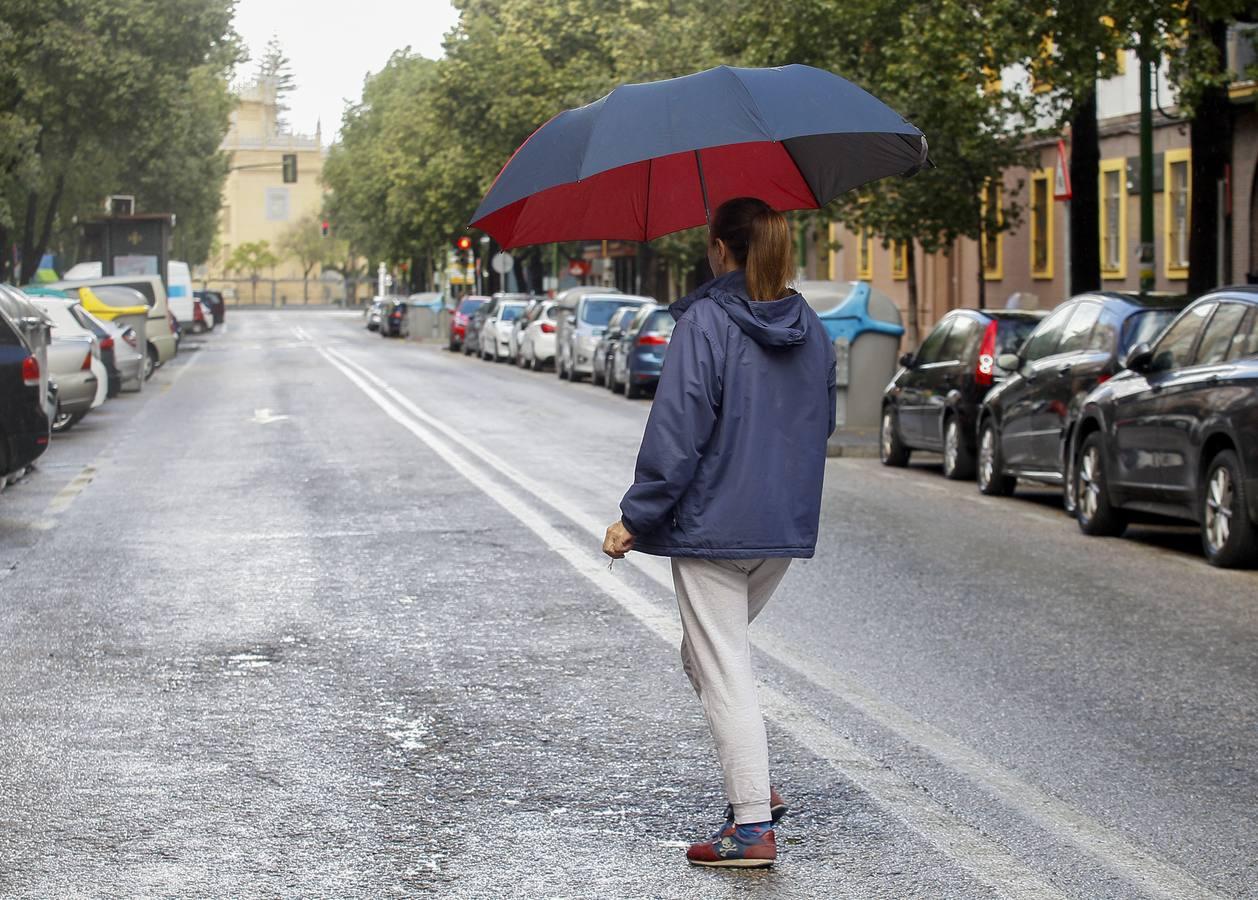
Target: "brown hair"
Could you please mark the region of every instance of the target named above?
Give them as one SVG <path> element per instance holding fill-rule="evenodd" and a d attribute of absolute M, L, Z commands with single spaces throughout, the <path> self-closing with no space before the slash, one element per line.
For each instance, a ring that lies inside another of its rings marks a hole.
<path fill-rule="evenodd" d="M 751 299 L 763 301 L 779 299 L 784 293 L 794 266 L 791 230 L 785 217 L 762 200 L 752 197 L 741 197 L 726 201 L 716 211 L 711 220 L 709 241 L 722 240 L 739 267 L 745 269 L 748 293 Z"/>

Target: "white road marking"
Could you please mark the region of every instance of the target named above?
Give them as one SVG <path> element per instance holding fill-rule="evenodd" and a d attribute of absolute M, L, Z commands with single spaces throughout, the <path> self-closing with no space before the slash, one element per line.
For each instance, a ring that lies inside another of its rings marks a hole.
<path fill-rule="evenodd" d="M 273 414 L 269 408 L 259 408 L 254 410 L 254 416 L 248 421 L 258 424 L 269 424 L 274 422 L 286 420 L 290 416 L 283 414 Z"/>
<path fill-rule="evenodd" d="M 923 748 L 945 766 L 962 775 L 1041 828 L 1093 855 L 1104 865 L 1152 896 L 1172 898 L 1209 898 L 1218 896 L 1184 870 L 1161 860 L 1127 840 L 1119 832 L 1091 818 L 942 731 L 913 717 L 909 712 L 879 696 L 859 681 L 799 655 L 783 637 L 761 630 L 751 641 L 756 647 L 813 684 L 820 687 L 911 744 Z M 365 391 L 372 390 L 353 375 L 357 373 L 388 396 L 375 399 L 378 405 L 395 402 L 425 426 L 441 433 L 540 501 L 601 541 L 605 525 L 572 507 L 555 504 L 549 489 L 422 409 L 382 379 L 340 351 L 317 349 L 334 364 L 341 362 L 355 371 L 345 373 Z M 639 569 L 670 592 L 673 588 L 670 574 L 662 566 Z M 809 739 L 797 734 L 801 741 L 818 753 L 814 745 L 829 729 L 814 718 L 814 723 L 820 730 Z M 497 481 L 469 479 L 480 488 L 482 480 L 500 490 Z M 762 702 L 767 711 L 771 706 L 763 693 Z M 641 620 L 636 608 L 625 607 Z M 779 693 L 784 704 L 795 703 Z M 980 504 L 992 498 L 974 497 Z M 652 615 L 661 615 L 652 604 Z M 601 576 L 609 574 L 599 565 Z M 671 613 L 664 617 L 672 625 Z"/>
<path fill-rule="evenodd" d="M 1061 898 L 1065 895 L 975 828 L 959 821 L 928 794 L 837 735 L 808 709 L 771 686 L 760 686 L 760 700 L 767 714 L 805 746 L 824 758 L 893 815 L 996 892 L 1014 898 Z M 468 481 L 499 504 L 555 552 L 661 639 L 676 647 L 681 639 L 680 625 L 673 616 L 612 575 L 587 548 L 580 547 L 544 519 L 533 507 L 468 461 L 447 440 L 406 412 L 365 378 L 328 351 L 318 347 L 320 353 L 392 419 L 409 431 Z"/>

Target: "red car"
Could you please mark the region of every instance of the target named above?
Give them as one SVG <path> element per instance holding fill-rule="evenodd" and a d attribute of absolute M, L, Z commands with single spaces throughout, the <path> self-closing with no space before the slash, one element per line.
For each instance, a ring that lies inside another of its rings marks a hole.
<path fill-rule="evenodd" d="M 449 338 L 449 350 L 454 351 L 460 350 L 464 345 L 467 335 L 467 327 L 471 318 L 478 308 L 491 298 L 485 296 L 469 295 L 462 299 L 452 315 L 451 320 Z"/>

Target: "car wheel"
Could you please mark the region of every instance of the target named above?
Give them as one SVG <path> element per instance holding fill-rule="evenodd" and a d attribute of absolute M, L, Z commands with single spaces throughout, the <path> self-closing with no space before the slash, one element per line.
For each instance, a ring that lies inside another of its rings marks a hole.
<path fill-rule="evenodd" d="M 585 374 L 578 372 L 574 367 L 570 369 L 568 376 L 570 382 L 577 383 L 583 380 Z"/>
<path fill-rule="evenodd" d="M 616 389 L 614 367 L 613 361 L 609 360 L 605 368 L 603 379 L 604 385 L 610 392 L 615 393 Z"/>
<path fill-rule="evenodd" d="M 459 349 L 458 343 L 452 338 L 448 341 L 448 350 L 453 353 Z"/>
<path fill-rule="evenodd" d="M 1016 485 L 1016 478 L 1005 473 L 1003 469 L 1003 462 L 1001 457 L 998 434 L 994 423 L 989 419 L 983 425 L 980 434 L 977 473 L 978 487 L 983 494 L 991 496 L 1008 496 L 1014 492 Z"/>
<path fill-rule="evenodd" d="M 624 386 L 624 395 L 626 399 L 633 400 L 638 399 L 644 395 L 644 389 L 639 385 L 634 383 L 631 373 L 626 373 L 626 378 Z"/>
<path fill-rule="evenodd" d="M 1258 557 L 1258 533 L 1248 514 L 1248 499 L 1236 454 L 1228 449 L 1217 454 L 1209 464 L 1203 493 L 1201 521 L 1203 549 L 1209 562 L 1213 565 L 1225 568 L 1252 565 Z"/>
<path fill-rule="evenodd" d="M 1086 534 L 1097 536 L 1119 536 L 1125 531 L 1127 523 L 1126 515 L 1111 503 L 1108 492 L 1104 464 L 1102 436 L 1098 431 L 1087 436 L 1080 452 L 1076 468 L 1077 521 L 1081 530 Z"/>
<path fill-rule="evenodd" d="M 944 429 L 944 455 L 943 473 L 949 480 L 965 480 L 973 478 L 975 473 L 975 462 L 973 453 L 966 444 L 965 437 L 958 417 L 953 415 L 948 417 Z"/>
<path fill-rule="evenodd" d="M 605 380 L 605 368 L 601 368 L 596 364 L 592 366 L 591 379 L 592 384 L 596 386 L 600 386 L 604 384 Z"/>
<path fill-rule="evenodd" d="M 1077 488 L 1077 454 L 1069 451 L 1070 440 L 1067 440 L 1067 452 L 1063 467 L 1064 472 L 1063 483 L 1063 508 L 1067 515 L 1073 518 L 1077 516 L 1078 505 L 1077 500 L 1078 495 Z"/>
<path fill-rule="evenodd" d="M 881 464 L 892 467 L 903 467 L 908 464 L 911 452 L 901 441 L 898 431 L 898 418 L 894 411 L 891 407 L 887 407 L 883 413 L 880 429 L 879 451 Z"/>
<path fill-rule="evenodd" d="M 158 357 L 156 349 L 149 344 L 144 362 L 143 375 L 143 379 L 147 380 L 151 378 L 158 364 Z"/>
<path fill-rule="evenodd" d="M 55 433 L 61 433 L 70 430 L 77 421 L 79 417 L 73 414 L 65 413 L 58 407 L 51 425 L 51 430 Z"/>

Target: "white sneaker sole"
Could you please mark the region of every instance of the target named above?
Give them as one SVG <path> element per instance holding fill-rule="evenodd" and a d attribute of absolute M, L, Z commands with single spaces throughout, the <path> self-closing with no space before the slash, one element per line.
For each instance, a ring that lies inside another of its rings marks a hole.
<path fill-rule="evenodd" d="M 710 867 L 753 868 L 766 868 L 772 866 L 776 860 L 756 859 L 730 859 L 732 860 L 711 861 L 703 861 L 687 860 L 692 865 Z"/>

